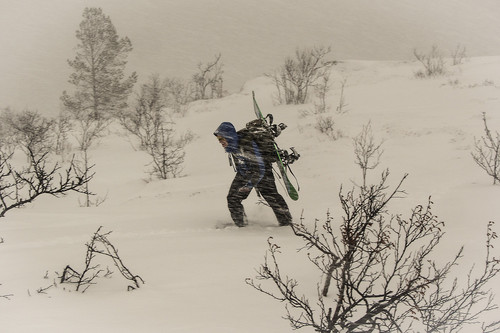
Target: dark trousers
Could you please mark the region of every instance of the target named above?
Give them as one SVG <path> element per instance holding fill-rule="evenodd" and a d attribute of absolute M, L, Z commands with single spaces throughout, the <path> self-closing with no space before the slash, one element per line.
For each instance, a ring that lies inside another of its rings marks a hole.
<path fill-rule="evenodd" d="M 259 192 L 272 209 L 280 225 L 286 225 L 291 223 L 292 218 L 287 205 L 283 197 L 279 194 L 277 190 L 273 173 L 271 166 L 268 166 L 262 179 L 256 187 Z M 235 224 L 239 226 L 246 225 L 244 208 L 242 204 L 242 201 L 247 198 L 250 192 L 239 192 L 238 190 L 246 185 L 248 181 L 238 173 L 237 173 L 232 183 L 227 197 L 228 207 L 232 218 Z"/>

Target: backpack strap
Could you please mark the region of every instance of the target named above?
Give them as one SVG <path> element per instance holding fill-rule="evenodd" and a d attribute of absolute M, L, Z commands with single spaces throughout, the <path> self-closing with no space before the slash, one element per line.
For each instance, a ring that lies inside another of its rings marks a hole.
<path fill-rule="evenodd" d="M 250 132 L 248 129 L 245 128 L 238 131 L 237 132 L 239 140 L 239 146 L 241 147 L 250 148 L 252 147 L 252 143 L 250 142 L 254 141 Z"/>
<path fill-rule="evenodd" d="M 234 161 L 234 158 L 232 153 L 228 153 L 228 157 L 229 165 L 233 167 L 233 170 L 236 172 L 237 171 L 236 168 Z"/>

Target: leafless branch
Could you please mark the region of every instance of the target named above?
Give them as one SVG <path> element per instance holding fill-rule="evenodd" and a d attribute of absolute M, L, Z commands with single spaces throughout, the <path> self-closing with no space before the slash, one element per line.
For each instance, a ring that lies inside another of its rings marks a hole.
<path fill-rule="evenodd" d="M 500 262 L 489 253 L 497 236 L 492 228 L 493 222 L 488 224 L 486 247 L 487 253 L 483 272 L 476 276 L 472 267 L 465 281 L 450 276 L 463 254 L 463 247 L 445 263 L 438 265 L 431 257 L 444 234 L 444 224 L 432 212 L 432 202 L 430 197 L 426 205 L 418 205 L 412 209 L 408 219 L 399 215 L 391 216 L 388 211 L 389 203 L 404 193 L 401 187 L 406 175 L 390 192 L 387 183 L 389 172 L 385 171 L 378 184 L 356 188 L 346 193 L 341 190 L 339 196 L 343 214 L 338 233 L 334 226 L 334 218 L 328 212 L 326 221 L 320 226 L 317 220 L 312 226 L 307 226 L 303 219 L 292 225 L 293 232 L 305 242 L 301 250 L 307 250 L 307 257 L 324 275 L 324 286 L 319 287 L 315 302 L 310 301 L 309 295 L 297 293 L 299 281 L 281 271 L 278 260 L 281 248 L 270 237 L 264 263 L 260 267 L 255 278 L 246 280 L 247 284 L 264 294 L 286 304 L 286 318 L 294 329 L 310 327 L 319 332 L 454 332 L 465 325 L 476 323 L 483 313 L 497 309 L 491 292 L 485 289 L 486 285 L 500 270 Z M 492 331 L 498 324 L 483 324 L 483 331 Z"/>
<path fill-rule="evenodd" d="M 31 202 L 41 195 L 47 194 L 58 197 L 65 194 L 70 191 L 82 193 L 86 193 L 85 185 L 93 178 L 94 174 L 88 171 L 93 167 L 90 167 L 83 173 L 76 168 L 74 158 L 69 163 L 63 171 L 58 162 L 49 166 L 48 153 L 36 154 L 28 148 L 29 165 L 21 170 L 17 170 L 12 167 L 9 161 L 13 155 L 6 155 L 0 152 L 0 217 L 4 216 L 6 212 L 12 209 L 20 207 Z"/>
<path fill-rule="evenodd" d="M 474 152 L 471 153 L 474 160 L 487 174 L 493 178 L 493 184 L 500 182 L 500 133 L 496 132 L 494 137 L 488 126 L 486 118 L 486 113 L 483 113 L 482 118 L 484 125 L 484 131 L 485 135 L 480 138 L 482 139 L 475 139 Z"/>
<path fill-rule="evenodd" d="M 297 49 L 295 53 L 295 58 L 287 57 L 283 65 L 278 72 L 273 75 L 269 75 L 274 81 L 278 91 L 278 102 L 288 104 L 304 104 L 308 96 L 309 89 L 317 85 L 320 80 L 323 80 L 324 90 L 328 88 L 328 77 L 330 74 L 330 69 L 334 62 L 324 60 L 326 56 L 331 50 L 331 48 L 319 47 L 311 49 Z M 323 95 L 327 92 L 323 90 Z"/>
<path fill-rule="evenodd" d="M 128 290 L 139 288 L 144 282 L 140 276 L 132 274 L 130 270 L 126 267 L 118 254 L 118 251 L 113 244 L 109 241 L 107 237 L 111 232 L 103 233 L 101 231 L 102 227 L 100 226 L 91 239 L 86 245 L 87 249 L 83 271 L 80 273 L 67 265 L 60 278 L 60 283 L 67 283 L 76 284 L 76 291 L 80 291 L 85 292 L 91 285 L 96 283 L 95 280 L 103 275 L 108 278 L 113 273 L 108 269 L 105 271 L 101 269 L 99 264 L 94 264 L 94 260 L 97 255 L 100 255 L 112 259 L 115 265 L 123 276 L 128 280 L 133 282 L 134 286 L 129 286 Z"/>

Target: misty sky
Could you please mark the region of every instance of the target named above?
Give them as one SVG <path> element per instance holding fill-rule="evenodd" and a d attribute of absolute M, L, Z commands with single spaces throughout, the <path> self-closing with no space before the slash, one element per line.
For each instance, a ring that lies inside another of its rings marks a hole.
<path fill-rule="evenodd" d="M 52 115 L 59 111 L 59 98 L 63 90 L 72 89 L 67 82 L 70 70 L 66 60 L 73 57 L 76 43 L 75 32 L 78 28 L 84 7 L 101 7 L 106 15 L 110 16 L 120 36 L 126 36 L 131 39 L 134 49 L 129 56 L 128 70 L 137 72 L 141 80 L 156 72 L 163 77 L 178 77 L 187 79 L 195 72 L 197 63 L 211 61 L 217 53 L 221 52 L 224 65 L 225 88 L 232 92 L 238 91 L 245 81 L 276 69 L 287 55 L 291 55 L 297 47 L 310 47 L 316 45 L 332 46 L 332 58 L 339 60 L 359 59 L 368 60 L 413 60 L 412 52 L 414 48 L 426 50 L 436 43 L 446 54 L 460 44 L 466 47 L 468 56 L 500 56 L 500 0 L 245 0 L 100 0 L 0 0 L 0 109 L 9 106 L 17 110 L 28 108 Z"/>

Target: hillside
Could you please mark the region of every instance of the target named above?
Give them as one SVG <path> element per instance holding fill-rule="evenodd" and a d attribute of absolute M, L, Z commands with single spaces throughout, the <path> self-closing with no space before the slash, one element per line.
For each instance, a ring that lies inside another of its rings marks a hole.
<path fill-rule="evenodd" d="M 329 113 L 323 115 L 333 117 L 341 138 L 332 140 L 317 130 L 313 104 L 293 106 L 277 106 L 273 104 L 274 85 L 267 77 L 258 77 L 247 82 L 239 93 L 232 94 L 220 100 L 199 101 L 192 104 L 186 116 L 177 120 L 178 131 L 191 130 L 197 137 L 187 148 L 183 177 L 161 181 L 149 179 L 146 173 L 147 157 L 122 136 L 111 133 L 91 154 L 97 172 L 91 189 L 107 199 L 97 208 L 80 208 L 75 194 L 60 199 L 45 197 L 22 209 L 13 211 L 0 221 L 0 236 L 4 241 L 0 246 L 0 295 L 14 294 L 9 299 L 0 298 L 3 332 L 198 332 L 211 333 L 290 332 L 289 324 L 281 318 L 285 313 L 283 306 L 245 285 L 245 278 L 253 276 L 265 253 L 268 237 L 272 236 L 282 247 L 283 259 L 292 272 L 296 272 L 305 291 L 314 293 L 319 276 L 304 256 L 294 255 L 300 244 L 289 228 L 278 228 L 269 208 L 256 204 L 257 199 L 253 192 L 245 204 L 251 226 L 241 229 L 236 228 L 216 229 L 217 225 L 230 219 L 226 206 L 226 196 L 233 173 L 226 156 L 212 133 L 222 121 L 229 121 L 240 127 L 253 117 L 251 92 L 255 91 L 262 111 L 274 114 L 275 120 L 289 125 L 277 141 L 283 147 L 295 146 L 302 158 L 292 166 L 300 184 L 300 199 L 296 202 L 287 201 L 296 220 L 302 215 L 306 221 L 323 220 L 328 210 L 339 220 L 338 195 L 341 186 L 347 189 L 360 180 L 361 172 L 354 162 L 352 139 L 369 120 L 376 138 L 383 141 L 383 153 L 380 166 L 369 175 L 370 181 L 377 182 L 382 171 L 387 168 L 391 170 L 390 184 L 396 184 L 406 172 L 410 175 L 403 186 L 408 197 L 393 202 L 389 208 L 395 213 L 408 214 L 415 204 L 425 204 L 430 195 L 435 204 L 434 211 L 446 224 L 446 234 L 435 257 L 446 261 L 463 243 L 466 255 L 455 272 L 460 277 L 462 267 L 467 268 L 484 255 L 486 225 L 488 221 L 500 222 L 500 188 L 475 164 L 470 155 L 475 138 L 483 134 L 482 113 L 486 111 L 490 128 L 500 131 L 500 57 L 480 57 L 470 59 L 460 66 L 451 67 L 448 75 L 431 79 L 416 79 L 413 73 L 419 69 L 417 62 L 387 61 L 345 61 L 338 64 L 332 73 L 333 87 L 328 97 Z M 101 279 L 84 294 L 64 290 L 61 285 L 37 294 L 39 288 L 49 287 L 67 264 L 80 268 L 84 261 L 85 243 L 99 226 L 112 233 L 109 237 L 130 269 L 145 280 L 144 286 L 132 292 L 125 292 L 126 284 L 116 272 L 110 279 Z M 347 113 L 335 113 L 342 79 L 347 79 L 345 90 Z M 492 287 L 499 293 L 499 276 Z M 498 311 L 489 315 L 490 320 L 499 318 Z"/>

